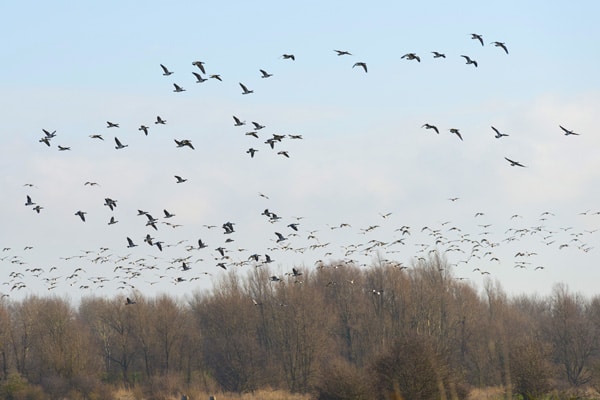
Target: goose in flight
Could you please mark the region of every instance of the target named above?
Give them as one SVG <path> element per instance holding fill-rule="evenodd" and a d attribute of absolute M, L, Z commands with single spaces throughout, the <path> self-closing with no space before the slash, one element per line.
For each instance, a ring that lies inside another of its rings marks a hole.
<path fill-rule="evenodd" d="M 510 135 L 501 133 L 498 129 L 497 129 L 493 126 L 491 126 L 491 128 L 495 133 L 495 138 L 499 138 L 498 139 L 504 136 L 508 136 Z"/>
<path fill-rule="evenodd" d="M 118 222 L 113 215 L 112 217 L 111 215 L 110 221 L 109 219 L 108 225 L 112 225 L 117 223 Z"/>
<path fill-rule="evenodd" d="M 282 234 L 278 232 L 275 232 L 276 237 L 277 235 L 277 239 L 276 241 L 277 243 L 287 240 L 287 238 Z"/>
<path fill-rule="evenodd" d="M 507 55 L 508 54 L 509 54 L 508 50 L 504 42 L 495 41 L 490 44 L 494 44 L 495 47 L 499 47 L 503 49 Z"/>
<path fill-rule="evenodd" d="M 58 145 L 58 150 L 61 151 L 67 151 L 72 149 L 70 147 Z"/>
<path fill-rule="evenodd" d="M 94 139 L 104 140 L 102 136 L 98 134 L 93 134 L 88 136 L 91 138 Z"/>
<path fill-rule="evenodd" d="M 439 133 L 439 132 L 438 128 L 434 125 L 427 123 L 421 126 L 426 129 L 433 129 L 438 135 Z"/>
<path fill-rule="evenodd" d="M 148 135 L 148 133 L 149 127 L 144 125 L 141 125 L 138 129 L 139 131 L 143 131 L 146 136 Z"/>
<path fill-rule="evenodd" d="M 109 207 L 109 208 L 112 212 L 117 205 L 117 201 L 110 198 L 105 198 L 105 200 L 104 205 Z"/>
<path fill-rule="evenodd" d="M 284 59 L 288 59 L 295 60 L 295 56 L 292 54 L 283 54 L 282 57 Z"/>
<path fill-rule="evenodd" d="M 302 275 L 302 271 L 301 273 L 297 268 L 293 267 L 292 270 L 292 275 L 295 277 L 301 276 Z"/>
<path fill-rule="evenodd" d="M 243 91 L 242 94 L 248 94 L 253 93 L 253 90 L 251 90 L 247 89 L 247 88 L 244 84 L 240 83 L 239 84 Z"/>
<path fill-rule="evenodd" d="M 233 115 L 234 123 L 235 121 L 234 126 L 241 126 L 246 124 L 246 122 L 245 121 L 241 121 L 238 117 L 234 116 Z"/>
<path fill-rule="evenodd" d="M 580 134 L 576 133 L 572 130 L 567 129 L 560 125 L 559 126 L 564 132 L 565 136 L 572 135 L 578 135 Z"/>
<path fill-rule="evenodd" d="M 466 62 L 466 64 L 472 64 L 476 67 L 478 67 L 477 61 L 473 60 L 468 56 L 464 55 L 461 55 L 461 57 L 465 58 Z"/>
<path fill-rule="evenodd" d="M 192 72 L 192 73 L 196 78 L 196 83 L 202 83 L 208 80 L 207 78 L 203 78 L 200 74 L 196 72 Z"/>
<path fill-rule="evenodd" d="M 524 165 L 519 162 L 512 160 L 506 157 L 503 157 L 511 164 L 509 165 L 514 166 L 525 167 Z"/>
<path fill-rule="evenodd" d="M 353 55 L 350 52 L 346 51 L 338 50 L 334 50 L 337 54 L 338 56 L 349 55 Z"/>
<path fill-rule="evenodd" d="M 168 76 L 173 74 L 173 72 L 168 69 L 165 65 L 161 64 L 160 65 L 163 71 L 163 76 Z"/>
<path fill-rule="evenodd" d="M 39 215 L 40 211 L 44 208 L 43 207 L 39 205 L 35 205 L 32 209 L 38 213 Z"/>
<path fill-rule="evenodd" d="M 174 87 L 174 90 L 173 91 L 177 93 L 182 92 L 183 92 L 186 90 L 177 84 L 173 83 Z"/>
<path fill-rule="evenodd" d="M 484 46 L 484 43 L 482 35 L 474 33 L 471 34 L 471 39 L 476 40 L 477 40 L 482 44 L 480 45 Z"/>
<path fill-rule="evenodd" d="M 26 201 L 25 205 L 28 206 L 34 205 L 37 203 L 32 202 L 32 200 L 30 196 L 28 194 L 26 197 Z"/>
<path fill-rule="evenodd" d="M 43 137 L 39 139 L 39 142 L 44 143 L 48 146 L 50 147 L 51 146 L 50 141 L 51 140 L 47 137 Z"/>
<path fill-rule="evenodd" d="M 194 148 L 190 140 L 186 139 L 179 140 L 175 139 L 174 140 L 176 143 L 178 148 L 186 146 L 192 148 L 190 149 L 194 149 Z"/>
<path fill-rule="evenodd" d="M 443 53 L 442 53 L 435 51 L 430 52 L 432 53 L 434 58 L 446 58 L 445 54 Z"/>
<path fill-rule="evenodd" d="M 258 130 L 265 128 L 266 126 L 259 124 L 261 123 L 255 122 L 253 120 L 252 124 L 253 124 L 255 128 L 253 129 Z"/>
<path fill-rule="evenodd" d="M 85 222 L 85 214 L 88 213 L 80 210 L 76 212 L 75 215 L 79 216 L 82 221 Z"/>
<path fill-rule="evenodd" d="M 208 77 L 211 78 L 221 81 L 222 81 L 221 76 L 218 74 L 213 74 Z"/>
<path fill-rule="evenodd" d="M 259 150 L 257 150 L 253 148 L 249 148 L 246 152 L 248 154 L 250 154 L 251 158 L 254 158 L 254 154 Z"/>
<path fill-rule="evenodd" d="M 126 238 L 128 243 L 127 247 L 130 248 L 136 247 L 137 246 L 130 237 L 128 237 Z"/>
<path fill-rule="evenodd" d="M 359 66 L 357 67 L 362 67 L 366 74 L 367 71 L 368 72 L 367 68 L 367 64 L 364 62 L 356 62 L 353 66 L 353 68 Z"/>
<path fill-rule="evenodd" d="M 55 137 L 56 135 L 56 130 L 52 131 L 54 132 L 49 132 L 48 130 L 44 129 L 41 130 L 44 132 L 46 138 L 50 139 Z"/>
<path fill-rule="evenodd" d="M 418 56 L 414 53 L 407 53 L 401 57 L 402 59 L 413 60 L 418 60 L 416 61 L 420 62 L 420 57 Z"/>
<path fill-rule="evenodd" d="M 119 128 L 119 124 L 118 123 L 114 123 L 110 121 L 107 121 L 107 128 Z"/>
<path fill-rule="evenodd" d="M 206 74 L 204 66 L 204 62 L 200 61 L 195 61 L 191 64 L 199 68 L 203 74 Z"/>
<path fill-rule="evenodd" d="M 166 218 L 170 218 L 175 216 L 176 215 L 171 213 L 167 210 L 165 209 L 163 210 L 165 217 Z"/>
<path fill-rule="evenodd" d="M 136 304 L 136 301 L 131 300 L 128 296 L 126 299 L 126 301 L 125 305 L 131 305 Z"/>
<path fill-rule="evenodd" d="M 452 128 L 448 130 L 450 131 L 450 132 L 455 134 L 461 139 L 459 140 L 463 140 L 463 139 L 459 131 L 459 129 L 453 128 Z"/>
<path fill-rule="evenodd" d="M 262 69 L 259 70 L 261 74 L 261 78 L 267 78 L 273 76 L 273 75 Z"/>
<path fill-rule="evenodd" d="M 176 183 L 183 183 L 187 181 L 187 179 L 180 176 L 175 175 L 174 177 L 176 178 Z"/>
<path fill-rule="evenodd" d="M 159 116 L 157 116 L 155 123 L 156 124 L 162 124 L 162 125 L 166 124 L 167 121 L 163 119 Z"/>
<path fill-rule="evenodd" d="M 121 143 L 119 139 L 116 136 L 114 139 L 116 144 L 115 149 L 122 149 L 126 147 L 128 147 L 128 145 L 126 143 L 125 145 Z"/>

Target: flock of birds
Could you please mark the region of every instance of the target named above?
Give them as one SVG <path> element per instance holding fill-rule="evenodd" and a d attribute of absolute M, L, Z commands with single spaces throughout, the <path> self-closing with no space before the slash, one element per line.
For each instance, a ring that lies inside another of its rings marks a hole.
<path fill-rule="evenodd" d="M 135 215 L 143 221 L 142 226 L 152 232 L 138 237 L 123 234 L 123 249 L 99 247 L 60 257 L 61 267 L 53 266 L 51 260 L 43 266 L 29 264 L 27 253 L 36 247 L 28 244 L 22 250 L 5 246 L 0 255 L 0 264 L 15 265 L 0 291 L 5 297 L 11 292 L 26 289 L 33 279 L 38 279 L 49 291 L 61 286 L 61 282 L 81 290 L 97 290 L 113 284 L 114 290 L 133 291 L 145 284 L 150 286 L 165 281 L 177 284 L 192 282 L 217 271 L 246 266 L 260 267 L 277 261 L 273 255 L 288 252 L 305 255 L 312 254 L 317 261 L 313 264 L 318 268 L 348 265 L 366 266 L 375 257 L 402 269 L 410 266 L 384 258 L 396 253 L 422 260 L 432 252 L 460 255 L 452 264 L 458 267 L 464 264 L 475 265 L 471 272 L 486 274 L 502 260 L 498 250 L 507 244 L 513 245 L 524 238 L 535 238 L 543 247 L 572 248 L 586 253 L 593 249 L 588 240 L 597 230 L 576 230 L 571 227 L 553 226 L 553 213 L 547 210 L 539 215 L 535 224 L 519 225 L 520 214 L 510 216 L 511 225 L 498 232 L 491 223 L 477 223 L 478 231 L 469 233 L 466 228 L 448 221 L 426 226 L 394 225 L 392 213 L 381 213 L 379 223 L 356 229 L 351 221 L 344 221 L 324 227 L 303 218 L 275 213 L 269 207 L 255 214 L 265 217 L 265 223 L 273 227 L 273 236 L 267 239 L 270 245 L 257 251 L 237 246 L 237 225 L 230 221 L 203 226 L 211 240 L 211 244 L 204 238 L 183 238 L 172 243 L 155 238 L 162 224 L 178 229 L 176 214 L 164 208 L 157 219 L 150 211 L 139 209 Z M 514 268 L 540 270 L 545 268 L 535 262 L 536 252 L 519 250 L 510 261 Z M 284 141 L 304 139 L 301 134 L 273 134 L 264 140 L 267 147 L 286 158 L 290 158 L 289 150 L 278 149 Z M 205 62 L 194 60 L 192 73 L 198 85 L 210 79 L 223 82 L 221 75 L 207 73 Z M 254 120 L 249 126 L 244 120 L 233 114 L 233 126 L 238 127 L 251 126 L 245 135 L 258 140 L 266 126 Z M 270 282 L 277 283 L 289 279 L 295 283 L 302 283 L 302 272 L 297 265 L 283 275 L 271 275 Z M 115 214 L 119 200 L 104 196 L 104 205 L 112 214 L 106 224 L 110 226 L 119 223 Z M 42 215 L 44 208 L 32 194 L 26 194 L 25 206 Z M 355 241 L 336 245 L 336 233 L 340 230 L 354 232 Z M 51 148 L 58 131 L 42 129 L 43 135 L 38 141 Z M 151 255 L 139 257 L 128 251 L 142 246 L 141 241 L 155 250 Z M 190 138 L 178 138 L 173 140 L 176 148 L 196 150 Z M 114 149 L 121 151 L 130 146 L 114 135 Z M 421 57 L 415 53 L 406 53 L 400 58 L 421 63 Z M 80 209 L 73 213 L 83 223 L 87 223 L 87 211 Z M 147 137 L 151 130 L 151 124 L 140 124 L 137 130 Z M 120 123 L 108 120 L 105 128 L 117 132 L 120 128 Z M 510 136 L 491 125 L 495 139 L 501 139 Z M 421 127 L 440 135 L 440 128 L 428 122 Z M 242 96 L 254 93 L 246 84 L 239 82 Z M 176 73 L 161 63 L 162 76 L 169 77 Z M 156 127 L 168 124 L 167 120 L 158 115 L 153 123 Z M 478 67 L 478 62 L 467 55 L 461 55 L 470 66 Z M 359 61 L 351 65 L 368 72 L 367 62 Z M 173 83 L 173 92 L 180 93 L 187 91 L 180 83 Z M 577 136 L 576 132 L 559 125 L 559 129 L 567 136 Z M 186 184 L 188 178 L 174 174 L 175 184 Z M 504 42 L 495 41 L 491 44 L 510 54 Z M 523 163 L 504 157 L 510 166 L 527 167 Z M 588 218 L 600 215 L 600 211 L 589 210 L 581 214 Z M 353 56 L 348 50 L 333 50 L 337 56 Z M 449 132 L 464 140 L 459 128 L 448 128 Z M 471 38 L 484 46 L 483 35 L 471 34 Z M 253 146 L 245 152 L 253 159 L 259 150 Z M 274 75 L 259 68 L 260 78 L 267 79 Z M 105 142 L 104 135 L 95 133 L 88 138 Z M 296 60 L 295 54 L 283 54 L 281 58 L 292 61 Z M 100 187 L 99 182 L 85 181 L 84 186 Z M 479 212 L 473 216 L 477 221 L 485 219 L 485 213 Z M 71 146 L 57 145 L 58 151 L 71 151 Z M 433 58 L 447 58 L 444 53 L 433 51 Z M 111 265 L 100 273 L 95 265 Z M 259 193 L 264 202 L 269 202 L 269 196 Z M 35 184 L 26 183 L 28 189 L 38 188 Z M 136 303 L 128 296 L 125 305 Z M 221 227 L 221 235 L 212 234 Z M 454 197 L 447 200 L 454 202 L 460 198 Z M 377 236 L 380 231 L 385 237 Z"/>

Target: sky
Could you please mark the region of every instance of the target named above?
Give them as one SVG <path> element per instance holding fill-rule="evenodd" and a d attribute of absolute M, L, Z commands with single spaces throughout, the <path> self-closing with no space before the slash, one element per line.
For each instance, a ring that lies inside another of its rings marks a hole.
<path fill-rule="evenodd" d="M 23 2 L 0 4 L 3 63 L 0 86 L 3 121 L 0 131 L 0 293 L 16 300 L 35 295 L 80 296 L 175 295 L 208 290 L 228 272 L 267 268 L 284 279 L 293 266 L 307 272 L 329 262 L 367 267 L 383 260 L 408 268 L 432 251 L 444 252 L 453 274 L 481 289 L 487 279 L 497 280 L 509 294 L 549 294 L 558 282 L 589 296 L 597 294 L 600 223 L 600 136 L 594 120 L 600 107 L 600 48 L 596 43 L 600 30 L 595 20 L 600 8 L 596 2 L 508 1 L 498 6 L 471 1 L 452 2 L 426 1 L 411 4 L 307 1 L 295 4 L 272 1 L 203 3 L 110 1 L 91 4 Z M 146 223 L 151 220 L 137 210 L 148 212 L 156 222 L 156 230 Z M 104 205 L 106 197 L 117 201 L 113 211 Z M 43 129 L 56 134 L 45 145 Z M 149 234 L 162 249 L 143 240 Z M 234 232 L 229 233 L 221 226 L 233 222 Z M 424 124 L 436 125 L 440 133 L 424 128 Z M 194 150 L 175 141 L 190 140 Z M 508 136 L 496 138 L 492 126 Z M 254 92 L 242 95 L 241 83 Z M 272 135 L 284 136 L 270 147 Z M 116 150 L 115 137 L 127 147 Z M 560 126 L 579 134 L 566 136 Z M 233 115 L 246 124 L 235 127 Z M 504 42 L 508 53 L 492 42 Z M 420 61 L 402 56 L 414 52 Z M 203 61 L 203 74 L 193 61 Z M 192 72 L 208 80 L 198 83 Z M 354 65 L 364 61 L 368 72 Z M 273 75 L 261 78 L 260 68 Z M 75 212 L 85 211 L 85 223 Z M 481 34 L 483 45 L 471 36 Z M 148 125 L 148 136 L 138 129 Z M 173 73 L 165 76 L 161 64 Z M 174 93 L 175 83 L 185 90 Z M 252 121 L 265 127 L 256 131 Z M 167 123 L 155 124 L 158 115 Z M 525 166 L 512 166 L 505 158 Z M 434 59 L 433 51 L 446 54 Z M 463 56 L 476 60 L 477 68 Z M 462 139 L 449 130 L 458 129 Z M 177 184 L 176 175 L 187 180 Z"/>

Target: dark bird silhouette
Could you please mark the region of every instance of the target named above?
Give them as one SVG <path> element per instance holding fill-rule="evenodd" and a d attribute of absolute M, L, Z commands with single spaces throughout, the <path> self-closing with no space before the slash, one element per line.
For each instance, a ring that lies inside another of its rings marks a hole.
<path fill-rule="evenodd" d="M 75 215 L 79 216 L 82 221 L 85 222 L 86 220 L 85 221 L 85 216 L 86 212 L 80 210 L 76 212 Z"/>
<path fill-rule="evenodd" d="M 117 137 L 114 138 L 116 144 L 115 149 L 122 149 L 129 146 L 127 144 L 123 145 Z"/>
<path fill-rule="evenodd" d="M 239 82 L 240 87 L 241 87 L 243 92 L 241 93 L 244 94 L 244 95 L 247 94 L 253 93 L 253 90 L 251 90 L 247 89 L 247 88 L 244 84 L 240 83 Z"/>
<path fill-rule="evenodd" d="M 482 35 L 474 33 L 471 34 L 471 39 L 477 40 L 482 44 L 480 45 L 484 46 L 483 38 Z"/>
<path fill-rule="evenodd" d="M 241 121 L 238 117 L 234 116 L 233 115 L 234 122 L 234 126 L 241 126 L 246 124 L 246 122 L 245 121 Z"/>
<path fill-rule="evenodd" d="M 192 149 L 194 149 L 194 148 L 190 140 L 186 139 L 179 140 L 175 139 L 174 140 L 176 143 L 178 148 L 187 146 L 188 147 Z"/>
<path fill-rule="evenodd" d="M 93 135 L 89 135 L 89 137 L 95 139 L 104 140 L 102 136 L 98 134 L 91 134 Z"/>
<path fill-rule="evenodd" d="M 498 47 L 502 48 L 505 52 L 507 54 L 509 54 L 508 50 L 504 42 L 495 41 L 490 44 L 494 44 L 497 48 Z"/>
<path fill-rule="evenodd" d="M 432 51 L 433 57 L 436 58 L 446 58 L 445 54 L 435 51 Z"/>
<path fill-rule="evenodd" d="M 404 54 L 401 58 L 403 59 L 412 60 L 417 60 L 419 63 L 421 58 L 414 53 L 406 53 L 408 54 Z"/>
<path fill-rule="evenodd" d="M 130 248 L 136 247 L 137 246 L 130 237 L 128 237 L 126 238 L 128 243 L 127 247 Z"/>
<path fill-rule="evenodd" d="M 126 299 L 126 303 L 124 304 L 129 305 L 137 304 L 136 303 L 136 301 L 131 300 L 128 296 Z"/>
<path fill-rule="evenodd" d="M 524 165 L 519 162 L 512 160 L 506 157 L 503 157 L 511 164 L 509 165 L 514 166 L 525 167 Z"/>
<path fill-rule="evenodd" d="M 30 196 L 28 194 L 26 197 L 26 201 L 25 205 L 28 206 L 34 205 L 37 203 L 32 202 L 32 200 Z"/>
<path fill-rule="evenodd" d="M 118 123 L 114 123 L 110 121 L 107 121 L 107 128 L 119 128 L 119 124 Z"/>
<path fill-rule="evenodd" d="M 175 177 L 177 181 L 176 183 L 183 183 L 187 181 L 188 180 L 179 176 L 175 175 L 174 177 Z"/>
<path fill-rule="evenodd" d="M 148 135 L 148 133 L 149 127 L 145 126 L 146 125 L 141 125 L 138 129 L 139 131 L 143 131 L 146 136 Z"/>
<path fill-rule="evenodd" d="M 172 91 L 179 93 L 179 92 L 183 92 L 186 90 L 177 84 L 173 83 L 174 87 L 174 90 Z"/>
<path fill-rule="evenodd" d="M 578 135 L 580 134 L 576 133 L 572 130 L 567 129 L 560 125 L 559 126 L 564 132 L 565 136 L 574 135 Z"/>
<path fill-rule="evenodd" d="M 273 75 L 262 69 L 259 70 L 261 74 L 261 78 L 267 78 L 273 76 Z"/>
<path fill-rule="evenodd" d="M 472 64 L 476 67 L 478 67 L 478 65 L 477 61 L 473 60 L 468 56 L 464 55 L 461 55 L 461 57 L 465 58 L 466 62 L 466 64 Z"/>
<path fill-rule="evenodd" d="M 159 116 L 157 116 L 155 123 L 156 124 L 162 124 L 162 125 L 166 124 L 167 121 L 163 119 Z"/>
<path fill-rule="evenodd" d="M 338 50 L 334 50 L 337 54 L 338 56 L 349 55 L 353 55 L 350 52 L 346 51 Z"/>
<path fill-rule="evenodd" d="M 204 62 L 200 61 L 195 61 L 191 64 L 199 68 L 203 74 L 206 74 L 204 66 Z"/>
<path fill-rule="evenodd" d="M 426 123 L 421 127 L 428 129 L 433 129 L 438 135 L 439 133 L 439 131 L 437 127 L 428 123 Z"/>
<path fill-rule="evenodd" d="M 172 75 L 174 73 L 168 69 L 165 65 L 161 64 L 160 65 L 163 71 L 163 75 L 166 76 Z"/>
<path fill-rule="evenodd" d="M 463 140 L 463 139 L 458 129 L 454 128 L 449 129 L 450 132 L 455 134 L 461 139 L 459 140 Z"/>
<path fill-rule="evenodd" d="M 366 74 L 367 71 L 368 73 L 367 64 L 364 62 L 356 62 L 353 66 L 353 68 L 359 66 L 357 67 L 362 67 Z"/>
<path fill-rule="evenodd" d="M 196 78 L 196 83 L 202 83 L 208 80 L 207 78 L 203 78 L 200 74 L 196 72 L 192 72 L 192 73 Z"/>
<path fill-rule="evenodd" d="M 288 59 L 295 60 L 295 56 L 292 54 L 283 54 L 282 57 L 284 59 Z"/>
<path fill-rule="evenodd" d="M 495 138 L 500 138 L 504 136 L 510 136 L 507 134 L 500 133 L 498 129 L 497 129 L 493 126 L 491 126 L 491 128 L 495 133 Z"/>
<path fill-rule="evenodd" d="M 246 152 L 248 155 L 249 153 L 252 159 L 257 151 L 259 151 L 253 148 L 249 148 Z"/>

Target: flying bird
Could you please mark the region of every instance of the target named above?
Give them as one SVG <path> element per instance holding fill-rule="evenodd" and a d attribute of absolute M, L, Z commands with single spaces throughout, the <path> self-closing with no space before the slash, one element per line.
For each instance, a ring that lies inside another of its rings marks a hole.
<path fill-rule="evenodd" d="M 249 153 L 252 159 L 257 151 L 259 151 L 253 148 L 249 148 L 246 152 L 248 155 Z"/>
<path fill-rule="evenodd" d="M 102 136 L 98 134 L 93 134 L 88 136 L 91 137 L 89 138 L 104 140 Z"/>
<path fill-rule="evenodd" d="M 173 72 L 168 70 L 168 69 L 165 65 L 161 64 L 160 65 L 163 71 L 163 75 L 165 76 L 169 76 L 169 75 L 173 74 Z"/>
<path fill-rule="evenodd" d="M 253 120 L 252 124 L 253 124 L 255 128 L 253 129 L 258 130 L 265 128 L 266 126 L 259 124 L 261 123 L 255 122 Z"/>
<path fill-rule="evenodd" d="M 130 237 L 128 237 L 126 238 L 128 243 L 127 247 L 130 248 L 136 247 L 137 246 Z"/>
<path fill-rule="evenodd" d="M 417 60 L 419 63 L 421 58 L 414 53 L 406 53 L 408 54 L 404 54 L 401 58 L 403 59 L 412 60 Z"/>
<path fill-rule="evenodd" d="M 107 128 L 119 128 L 119 124 L 118 123 L 114 123 L 110 121 L 107 121 Z"/>
<path fill-rule="evenodd" d="M 136 301 L 131 300 L 128 296 L 126 299 L 126 303 L 124 304 L 129 305 L 137 304 L 136 303 Z"/>
<path fill-rule="evenodd" d="M 452 128 L 448 130 L 450 131 L 450 132 L 455 134 L 461 139 L 459 140 L 463 140 L 463 139 L 459 131 L 459 129 L 453 128 Z"/>
<path fill-rule="evenodd" d="M 175 183 L 183 183 L 187 181 L 187 179 L 183 178 L 180 176 L 175 175 L 174 177 L 175 177 L 177 182 Z"/>
<path fill-rule="evenodd" d="M 196 61 L 192 62 L 192 65 L 197 66 L 202 72 L 202 73 L 206 74 L 204 66 L 204 62 L 200 61 Z"/>
<path fill-rule="evenodd" d="M 217 74 L 213 74 L 208 77 L 211 78 L 221 81 L 222 81 L 221 76 Z"/>
<path fill-rule="evenodd" d="M 288 59 L 295 60 L 295 56 L 292 54 L 283 54 L 282 57 L 284 59 Z"/>
<path fill-rule="evenodd" d="M 514 166 L 525 167 L 524 165 L 519 162 L 512 160 L 506 157 L 503 157 L 511 164 L 509 165 Z"/>
<path fill-rule="evenodd" d="M 114 138 L 116 144 L 115 149 L 122 149 L 129 146 L 127 144 L 123 145 L 117 137 Z"/>
<path fill-rule="evenodd" d="M 476 67 L 478 67 L 477 61 L 473 60 L 468 56 L 464 55 L 461 55 L 461 57 L 465 58 L 466 62 L 466 64 L 472 64 Z"/>
<path fill-rule="evenodd" d="M 139 131 L 143 131 L 146 136 L 148 135 L 148 133 L 149 127 L 145 126 L 146 125 L 141 125 L 138 129 Z"/>
<path fill-rule="evenodd" d="M 346 51 L 338 50 L 334 50 L 337 54 L 338 56 L 349 55 L 353 55 L 350 52 Z"/>
<path fill-rule="evenodd" d="M 504 136 L 510 136 L 507 134 L 500 133 L 498 129 L 493 126 L 491 126 L 492 129 L 495 133 L 495 138 L 500 138 Z"/>
<path fill-rule="evenodd" d="M 474 33 L 471 34 L 471 39 L 477 40 L 482 44 L 480 45 L 484 46 L 483 38 L 482 35 Z"/>
<path fill-rule="evenodd" d="M 508 50 L 504 42 L 495 41 L 490 44 L 494 44 L 497 48 L 498 47 L 502 48 L 505 52 L 507 54 L 509 54 Z"/>
<path fill-rule="evenodd" d="M 84 223 L 85 221 L 85 214 L 88 213 L 80 210 L 76 212 L 75 215 L 79 216 Z"/>
<path fill-rule="evenodd" d="M 439 132 L 438 128 L 434 125 L 427 123 L 421 126 L 426 129 L 433 129 L 438 135 L 439 133 Z"/>
<path fill-rule="evenodd" d="M 261 74 L 261 78 L 267 78 L 273 76 L 273 75 L 262 69 L 259 70 Z"/>
<path fill-rule="evenodd" d="M 34 205 L 37 203 L 32 202 L 32 200 L 30 196 L 28 195 L 27 194 L 26 199 L 27 199 L 25 205 L 28 206 Z"/>
<path fill-rule="evenodd" d="M 564 132 L 565 136 L 574 135 L 578 135 L 580 134 L 576 133 L 572 130 L 567 129 L 560 125 L 559 126 Z"/>
<path fill-rule="evenodd" d="M 244 84 L 240 83 L 239 84 L 243 91 L 242 94 L 248 94 L 253 93 L 253 90 L 251 90 L 247 89 L 247 88 Z"/>
<path fill-rule="evenodd" d="M 173 83 L 174 87 L 174 90 L 172 91 L 179 93 L 177 92 L 182 92 L 186 90 L 177 84 Z"/>
<path fill-rule="evenodd" d="M 200 83 L 204 82 L 208 80 L 207 78 L 203 78 L 200 74 L 196 72 L 192 72 L 192 73 L 196 78 L 196 83 Z"/>
<path fill-rule="evenodd" d="M 367 68 L 367 64 L 364 62 L 356 62 L 353 66 L 353 68 L 359 66 L 357 67 L 362 67 L 364 69 L 365 73 L 368 72 Z"/>
<path fill-rule="evenodd" d="M 159 116 L 157 116 L 155 123 L 156 124 L 162 124 L 162 125 L 166 124 L 167 121 L 163 119 Z"/>
<path fill-rule="evenodd" d="M 430 52 L 432 53 L 434 58 L 446 58 L 445 54 L 443 53 L 442 53 L 435 51 Z"/>
<path fill-rule="evenodd" d="M 176 143 L 178 148 L 186 146 L 192 149 L 194 149 L 194 148 L 190 140 L 186 139 L 179 140 L 175 139 L 174 140 Z"/>
<path fill-rule="evenodd" d="M 241 126 L 246 124 L 246 122 L 244 121 L 242 122 L 238 117 L 234 116 L 233 115 L 234 123 L 235 121 L 234 126 Z"/>

